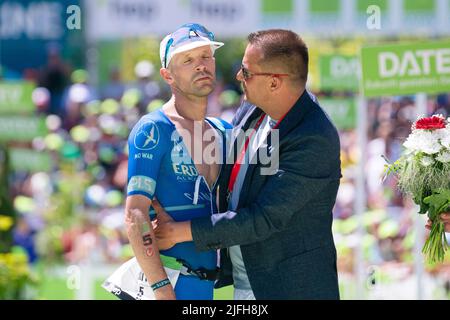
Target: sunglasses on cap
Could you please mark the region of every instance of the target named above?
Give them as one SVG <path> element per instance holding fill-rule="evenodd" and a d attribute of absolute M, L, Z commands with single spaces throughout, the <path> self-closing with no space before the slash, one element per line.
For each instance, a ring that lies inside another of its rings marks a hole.
<path fill-rule="evenodd" d="M 167 59 L 169 51 L 171 47 L 175 48 L 180 44 L 193 38 L 205 38 L 211 41 L 214 41 L 214 34 L 208 30 L 203 26 L 199 24 L 193 23 L 189 23 L 191 24 L 186 24 L 182 26 L 177 30 L 173 33 L 171 35 L 166 45 L 164 57 L 164 67 L 167 68 Z"/>

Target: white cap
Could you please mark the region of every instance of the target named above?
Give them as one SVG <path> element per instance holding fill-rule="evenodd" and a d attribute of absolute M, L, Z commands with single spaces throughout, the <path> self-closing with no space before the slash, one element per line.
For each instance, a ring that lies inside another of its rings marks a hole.
<path fill-rule="evenodd" d="M 213 53 L 225 43 L 214 41 L 214 35 L 210 32 L 202 25 L 190 23 L 182 26 L 172 33 L 166 36 L 160 43 L 160 58 L 162 67 L 167 68 L 173 56 L 178 53 L 190 50 L 203 46 L 210 45 Z"/>

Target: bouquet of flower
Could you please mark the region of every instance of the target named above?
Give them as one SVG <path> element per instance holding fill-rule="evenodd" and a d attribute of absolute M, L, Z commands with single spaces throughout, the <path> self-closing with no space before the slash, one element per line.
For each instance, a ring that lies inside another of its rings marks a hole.
<path fill-rule="evenodd" d="M 445 234 L 444 225 L 439 217 L 442 212 L 450 211 L 450 118 L 446 120 L 442 115 L 435 115 L 428 118 L 420 118 L 413 124 L 411 133 L 403 145 L 405 150 L 401 157 L 393 163 L 386 165 L 386 175 L 393 173 L 397 175 L 399 188 L 404 193 L 411 195 L 415 203 L 420 206 L 419 214 L 428 213 L 428 218 L 432 221 L 431 231 L 422 251 L 426 256 L 428 261 L 434 263 L 443 261 L 448 245 Z"/>

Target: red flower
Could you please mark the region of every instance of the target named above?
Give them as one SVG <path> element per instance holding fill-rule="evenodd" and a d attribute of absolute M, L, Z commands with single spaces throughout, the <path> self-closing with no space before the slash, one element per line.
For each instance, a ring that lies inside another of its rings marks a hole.
<path fill-rule="evenodd" d="M 415 130 L 416 129 L 431 130 L 437 129 L 441 129 L 446 127 L 445 120 L 441 117 L 437 116 L 433 116 L 431 117 L 419 119 L 414 125 Z"/>

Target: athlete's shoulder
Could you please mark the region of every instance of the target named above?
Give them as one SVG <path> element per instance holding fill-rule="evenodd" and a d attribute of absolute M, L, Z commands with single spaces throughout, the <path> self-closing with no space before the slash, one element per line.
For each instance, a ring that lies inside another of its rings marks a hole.
<path fill-rule="evenodd" d="M 130 145 L 134 147 L 139 150 L 149 150 L 166 145 L 168 143 L 159 143 L 170 137 L 170 133 L 173 129 L 171 124 L 169 121 L 160 110 L 156 110 L 143 116 L 134 126 L 130 133 L 128 141 Z"/>
<path fill-rule="evenodd" d="M 159 109 L 152 112 L 146 114 L 142 116 L 138 122 L 136 123 L 135 128 L 143 125 L 148 123 L 152 124 L 156 124 L 158 127 L 165 128 L 171 128 L 171 123 L 165 114 Z"/>
<path fill-rule="evenodd" d="M 168 119 L 161 110 L 156 110 L 141 117 L 138 122 L 134 126 L 132 130 L 131 129 L 130 137 L 133 136 L 146 127 L 150 127 L 151 130 L 154 126 L 159 131 L 164 131 L 162 132 L 169 131 L 173 130 L 172 125 Z"/>

